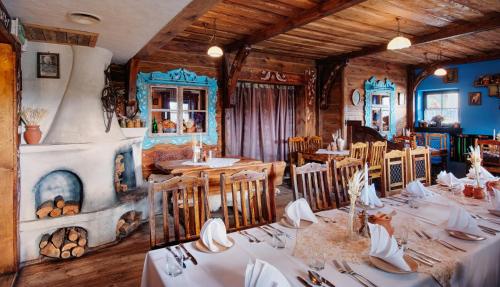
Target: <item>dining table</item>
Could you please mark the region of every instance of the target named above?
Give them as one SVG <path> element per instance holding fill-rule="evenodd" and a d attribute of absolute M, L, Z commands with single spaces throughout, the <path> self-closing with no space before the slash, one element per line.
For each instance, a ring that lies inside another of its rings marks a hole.
<path fill-rule="evenodd" d="M 488 213 L 489 201 L 461 197 L 444 186 L 434 185 L 427 187 L 436 195 L 429 199 L 419 199 L 410 206 L 409 200 L 401 194 L 381 199 L 384 205 L 380 208 L 364 209 L 369 214 L 383 213 L 392 215 L 392 224 L 395 230 L 395 237 L 407 236 L 407 248 L 439 260 L 430 266 L 418 262 L 418 272 L 403 274 L 390 273 L 376 268 L 369 259 L 370 239 L 360 236 L 354 239 L 346 235 L 349 207 L 344 207 L 316 212 L 318 223 L 297 229 L 291 227 L 278 221 L 270 225 L 286 234 L 286 247 L 282 249 L 273 248 L 272 237 L 261 226 L 246 230 L 262 242 L 250 242 L 247 237 L 237 232 L 227 234 L 234 240 L 234 245 L 226 251 L 218 253 L 209 253 L 198 250 L 194 241 L 182 244 L 195 258 L 198 265 L 188 260 L 182 274 L 172 277 L 166 274 L 166 260 L 168 252 L 165 248 L 149 251 L 145 257 L 141 286 L 244 286 L 246 266 L 257 259 L 265 261 L 277 268 L 285 277 L 292 286 L 309 286 L 299 281 L 298 276 L 303 277 L 310 286 L 314 286 L 308 279 L 309 261 L 321 253 L 325 259 L 325 268 L 317 272 L 333 285 L 338 287 L 357 286 L 500 286 L 500 234 L 490 233 L 481 234 L 484 240 L 470 241 L 452 237 L 445 229 L 452 207 L 457 205 L 464 208 L 475 217 L 480 225 L 495 230 L 500 229 L 500 218 Z M 353 276 L 336 267 L 334 260 L 341 262 L 346 261 L 355 272 L 368 279 L 373 284 L 362 284 Z M 355 207 L 359 212 L 361 207 Z M 451 244 L 446 246 L 442 242 Z M 332 286 L 324 284 L 320 286 Z"/>
<path fill-rule="evenodd" d="M 330 162 L 333 160 L 341 160 L 349 156 L 350 153 L 349 150 L 342 150 L 332 151 L 324 149 L 318 149 L 318 150 L 298 152 L 298 162 Z"/>

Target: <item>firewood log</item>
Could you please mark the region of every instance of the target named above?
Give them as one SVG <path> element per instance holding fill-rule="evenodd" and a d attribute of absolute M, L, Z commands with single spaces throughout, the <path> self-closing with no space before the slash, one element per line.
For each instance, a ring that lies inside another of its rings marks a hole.
<path fill-rule="evenodd" d="M 54 207 L 53 205 L 53 201 L 49 200 L 42 203 L 39 207 L 36 213 L 39 219 L 47 217 Z"/>
<path fill-rule="evenodd" d="M 66 251 L 62 251 L 60 256 L 61 256 L 62 259 L 66 259 L 71 257 L 71 252 L 68 250 L 64 250 Z"/>
<path fill-rule="evenodd" d="M 61 228 L 52 234 L 51 241 L 56 248 L 61 248 L 65 238 L 65 228 Z"/>
<path fill-rule="evenodd" d="M 79 213 L 80 212 L 79 207 L 79 203 L 74 201 L 67 201 L 62 209 L 62 213 L 65 215 L 74 215 Z"/>
<path fill-rule="evenodd" d="M 59 217 L 62 213 L 62 209 L 58 208 L 55 208 L 51 210 L 49 215 L 51 216 L 49 217 Z"/>
<path fill-rule="evenodd" d="M 55 197 L 54 202 L 55 206 L 59 208 L 63 208 L 65 204 L 64 198 L 60 195 L 59 195 Z"/>
<path fill-rule="evenodd" d="M 49 242 L 50 236 L 50 234 L 44 234 L 41 239 L 39 244 L 39 248 L 41 249 L 45 247 Z"/>
<path fill-rule="evenodd" d="M 69 251 L 73 248 L 77 246 L 78 246 L 77 243 L 69 241 L 65 241 L 65 242 L 62 246 L 61 251 Z"/>
<path fill-rule="evenodd" d="M 57 248 L 50 242 L 48 242 L 48 243 L 45 247 L 40 250 L 40 254 L 50 257 L 57 258 L 61 257 L 60 256 L 60 252 L 59 248 Z"/>
<path fill-rule="evenodd" d="M 130 224 L 126 222 L 127 223 L 125 223 L 121 226 L 119 230 L 121 232 L 119 233 L 126 234 L 127 234 L 127 230 L 129 229 Z"/>
<path fill-rule="evenodd" d="M 79 238 L 77 243 L 78 245 L 79 246 L 84 247 L 87 243 L 87 239 L 85 238 Z"/>
<path fill-rule="evenodd" d="M 74 242 L 78 240 L 79 235 L 78 231 L 73 228 L 70 228 L 68 232 L 68 236 L 67 236 L 69 240 Z"/>
<path fill-rule="evenodd" d="M 71 255 L 73 255 L 75 257 L 80 257 L 84 254 L 85 250 L 84 247 L 78 246 L 71 249 Z"/>
<path fill-rule="evenodd" d="M 77 228 L 77 230 L 79 234 L 79 238 L 77 243 L 78 245 L 83 247 L 84 246 L 87 244 L 87 232 L 86 230 L 81 228 Z"/>
<path fill-rule="evenodd" d="M 136 213 L 133 209 L 132 211 L 128 212 L 124 217 L 125 220 L 129 223 L 135 220 Z"/>

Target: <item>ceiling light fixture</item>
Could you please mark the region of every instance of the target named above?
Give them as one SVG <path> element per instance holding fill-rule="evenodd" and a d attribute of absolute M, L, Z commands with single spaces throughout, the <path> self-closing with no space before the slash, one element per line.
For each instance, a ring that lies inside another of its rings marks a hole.
<path fill-rule="evenodd" d="M 216 18 L 214 18 L 214 21 L 213 34 L 209 42 L 211 45 L 207 51 L 207 53 L 210 57 L 217 58 L 221 57 L 223 55 L 223 51 L 216 43 Z"/>
<path fill-rule="evenodd" d="M 434 71 L 434 75 L 437 76 L 441 77 L 446 75 L 447 73 L 446 69 L 442 68 L 443 67 L 439 67 Z M 438 62 L 440 62 L 442 58 L 442 53 L 441 50 L 438 56 Z"/>
<path fill-rule="evenodd" d="M 407 38 L 403 36 L 401 36 L 400 29 L 400 17 L 396 17 L 397 22 L 398 26 L 398 36 L 394 38 L 388 43 L 387 48 L 389 50 L 395 50 L 400 49 L 407 48 L 411 46 L 411 41 Z"/>
<path fill-rule="evenodd" d="M 72 12 L 68 14 L 69 19 L 73 22 L 79 24 L 86 25 L 90 25 L 95 24 L 101 22 L 101 18 L 97 15 L 85 12 L 78 11 L 76 12 Z"/>

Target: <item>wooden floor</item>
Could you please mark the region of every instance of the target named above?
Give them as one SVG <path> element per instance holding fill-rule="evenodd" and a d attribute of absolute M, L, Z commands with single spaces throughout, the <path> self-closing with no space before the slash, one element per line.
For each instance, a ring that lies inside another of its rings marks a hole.
<path fill-rule="evenodd" d="M 136 287 L 140 286 L 140 282 L 145 255 L 149 249 L 149 225 L 146 223 L 130 236 L 119 243 L 115 245 L 86 255 L 81 258 L 47 262 L 24 267 L 18 275 L 16 286 L 31 287 L 64 287 L 88 286 L 99 287 L 115 286 L 123 287 L 127 287 L 131 286 Z M 285 206 L 292 198 L 292 192 L 289 188 L 280 187 L 280 194 L 277 195 L 277 214 L 282 214 Z"/>

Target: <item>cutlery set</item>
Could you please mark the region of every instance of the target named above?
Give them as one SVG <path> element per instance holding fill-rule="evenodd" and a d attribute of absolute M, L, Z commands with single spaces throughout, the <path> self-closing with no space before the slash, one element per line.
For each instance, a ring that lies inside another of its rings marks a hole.
<path fill-rule="evenodd" d="M 438 243 L 448 249 L 455 251 L 467 252 L 467 251 L 457 246 L 452 244 L 447 241 L 439 239 L 433 239 L 429 234 L 424 231 L 420 231 L 414 230 L 415 233 L 418 237 L 433 241 L 437 242 Z"/>
<path fill-rule="evenodd" d="M 342 261 L 343 267 L 337 260 L 333 260 L 333 262 L 336 268 L 340 273 L 348 275 L 366 287 L 376 287 L 378 286 L 369 280 L 364 276 L 360 274 L 355 272 L 346 261 Z"/>
<path fill-rule="evenodd" d="M 237 232 L 242 235 L 248 239 L 250 243 L 261 243 L 262 241 L 254 235 L 249 233 L 249 232 L 243 230 L 241 231 Z"/>

